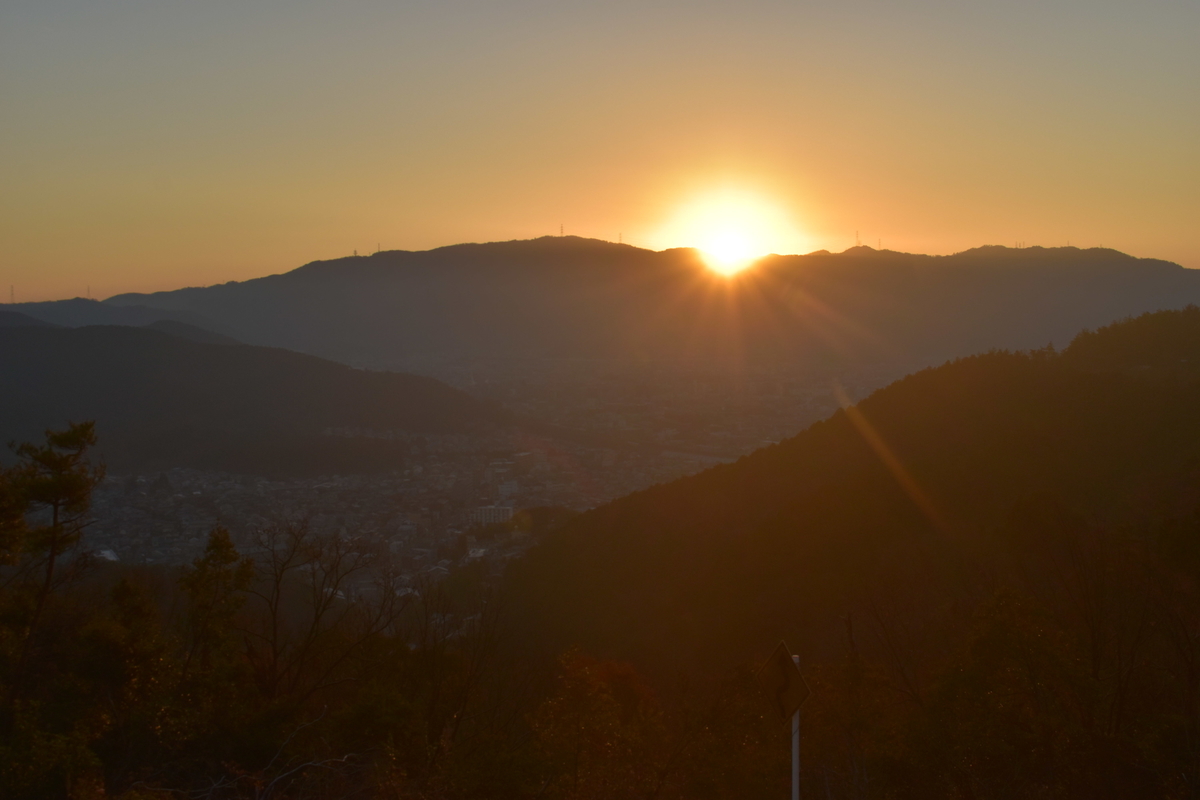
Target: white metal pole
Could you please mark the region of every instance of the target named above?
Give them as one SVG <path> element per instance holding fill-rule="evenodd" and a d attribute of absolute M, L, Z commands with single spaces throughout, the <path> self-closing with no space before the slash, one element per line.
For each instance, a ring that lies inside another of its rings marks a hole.
<path fill-rule="evenodd" d="M 792 800 L 799 800 L 800 796 L 799 778 L 800 766 L 799 758 L 800 740 L 800 713 L 798 709 L 794 714 L 792 720 L 792 790 L 791 794 Z"/>
<path fill-rule="evenodd" d="M 792 800 L 800 800 L 800 712 L 798 708 L 794 713 L 792 719 L 792 744 L 791 781 L 792 789 L 791 796 Z M 791 656 L 798 667 L 799 664 L 799 655 Z"/>

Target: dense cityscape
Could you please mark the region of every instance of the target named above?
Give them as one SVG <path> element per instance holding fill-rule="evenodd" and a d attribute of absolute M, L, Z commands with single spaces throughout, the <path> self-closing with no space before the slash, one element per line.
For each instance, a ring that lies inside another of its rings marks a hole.
<path fill-rule="evenodd" d="M 341 427 L 324 430 L 325 436 L 378 438 L 402 442 L 409 451 L 403 467 L 390 472 L 302 477 L 241 475 L 177 467 L 152 474 L 110 474 L 97 489 L 86 544 L 103 558 L 138 564 L 185 564 L 199 556 L 213 527 L 226 527 L 240 544 L 250 549 L 256 529 L 281 522 L 302 523 L 318 533 L 385 544 L 409 579 L 442 573 L 455 564 L 481 558 L 504 559 L 520 551 L 508 542 L 476 543 L 477 529 L 508 520 L 522 508 L 559 508 L 579 512 L 624 495 L 725 463 L 793 434 L 837 408 L 830 381 L 803 381 L 782 370 L 758 369 L 741 381 L 723 380 L 720 375 L 641 372 L 639 381 L 619 372 L 535 367 L 523 371 L 475 368 L 463 388 L 502 405 L 520 419 L 542 421 L 539 434 L 518 427 L 488 436 L 415 434 Z M 858 397 L 885 383 L 894 368 L 852 372 L 844 378 L 847 392 Z"/>

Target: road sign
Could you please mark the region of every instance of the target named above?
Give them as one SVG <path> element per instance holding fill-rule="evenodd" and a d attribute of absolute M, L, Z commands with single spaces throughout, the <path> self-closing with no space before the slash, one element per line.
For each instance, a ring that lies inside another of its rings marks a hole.
<path fill-rule="evenodd" d="M 781 642 L 770 658 L 757 674 L 757 680 L 784 721 L 790 719 L 810 695 L 810 690 L 803 678 L 785 642 Z"/>

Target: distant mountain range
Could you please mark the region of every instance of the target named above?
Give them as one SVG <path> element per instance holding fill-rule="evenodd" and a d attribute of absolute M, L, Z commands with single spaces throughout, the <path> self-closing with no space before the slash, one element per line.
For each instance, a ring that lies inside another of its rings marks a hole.
<path fill-rule="evenodd" d="M 162 319 L 140 326 L 192 341 L 210 344 L 240 344 L 239 340 L 186 323 L 170 319 Z"/>
<path fill-rule="evenodd" d="M 1163 261 L 1135 258 L 1107 249 L 983 247 L 950 256 L 923 256 L 857 247 L 845 252 L 768 257 L 731 281 L 710 273 L 692 250 L 655 251 L 574 237 L 548 237 L 536 240 L 450 246 L 423 252 L 393 251 L 312 263 L 287 273 L 242 282 L 150 294 L 119 295 L 100 303 L 77 300 L 59 304 L 20 304 L 11 309 L 58 324 L 93 322 L 136 324 L 172 318 L 250 343 L 289 348 L 352 364 L 419 370 L 460 359 L 535 358 L 699 359 L 705 361 L 786 360 L 797 365 L 834 366 L 884 361 L 930 363 L 987 349 L 1065 345 L 1076 332 L 1138 313 L 1200 302 L 1200 273 Z"/>
<path fill-rule="evenodd" d="M 101 326 L 74 328 L 0 326 L 0 441 L 38 439 L 43 429 L 63 426 L 69 420 L 95 419 L 105 460 L 117 471 L 186 466 L 255 473 L 350 473 L 398 468 L 409 448 L 402 442 L 328 435 L 330 429 L 354 428 L 401 433 L 472 433 L 492 430 L 504 420 L 499 411 L 431 378 L 361 370 L 287 350 L 237 344 L 209 332 L 172 322 L 145 328 Z"/>
<path fill-rule="evenodd" d="M 19 313 L 43 322 L 65 327 L 79 327 L 93 325 L 118 325 L 141 327 L 164 320 L 171 320 L 202 327 L 202 320 L 184 311 L 175 311 L 124 304 L 109 303 L 83 298 L 73 298 L 68 300 L 24 303 L 8 305 L 6 313 Z"/>
<path fill-rule="evenodd" d="M 1200 308 L 1147 315 L 1080 336 L 1063 352 L 981 354 L 910 375 L 784 442 L 727 465 L 620 499 L 580 516 L 510 569 L 508 609 L 514 622 L 553 653 L 570 644 L 668 676 L 678 669 L 719 670 L 765 658 L 781 637 L 815 658 L 844 651 L 846 614 L 854 612 L 872 632 L 892 614 L 909 615 L 905 625 L 918 625 L 912 604 L 972 602 L 991 591 L 1010 557 L 1038 552 L 1071 514 L 1081 516 L 1075 527 L 1141 531 L 1153 543 L 1155 526 L 1193 513 L 1200 505 Z M 1040 558 L 1079 559 L 1079 552 L 1069 550 Z"/>
<path fill-rule="evenodd" d="M 0 311 L 0 327 L 57 327 L 56 325 L 27 315 L 19 312 L 11 311 Z"/>
<path fill-rule="evenodd" d="M 64 305 L 58 306 L 52 303 L 37 304 L 38 308 L 49 309 L 48 316 L 64 320 L 64 324 L 55 323 L 19 312 L 0 310 L 0 328 L 15 327 L 78 327 L 96 324 L 114 324 L 147 328 L 192 341 L 216 344 L 239 344 L 238 340 L 171 318 L 164 318 L 164 313 L 151 310 L 136 309 L 136 314 L 126 314 L 127 308 L 110 308 L 91 301 L 64 301 Z M 98 317 L 124 318 L 126 323 L 97 323 L 91 320 Z M 128 323 L 144 318 L 153 318 L 151 322 L 140 321 L 135 326 Z M 71 312 L 72 308 L 80 313 Z"/>

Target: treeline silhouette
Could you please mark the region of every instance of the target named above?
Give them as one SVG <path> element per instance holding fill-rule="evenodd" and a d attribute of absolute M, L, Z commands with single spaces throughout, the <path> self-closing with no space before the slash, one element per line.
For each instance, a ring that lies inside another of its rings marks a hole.
<path fill-rule="evenodd" d="M 788 736 L 753 682 L 753 670 L 783 636 L 799 654 L 813 694 L 802 714 L 802 778 L 806 798 L 1194 798 L 1200 788 L 1200 405 L 1200 309 L 1150 315 L 1079 336 L 1065 352 L 989 353 L 910 376 L 790 440 L 732 464 L 628 497 L 577 517 L 545 512 L 519 518 L 541 541 L 496 583 L 477 561 L 435 586 L 401 586 L 385 552 L 352 537 L 320 538 L 298 523 L 266 528 L 240 553 L 222 530 L 214 531 L 204 557 L 176 572 L 92 562 L 77 547 L 97 469 L 89 463 L 93 427 L 78 424 L 18 450 L 19 462 L 2 475 L 3 587 L 0 591 L 0 792 L 6 797 L 214 797 L 777 798 L 787 791 Z"/>

